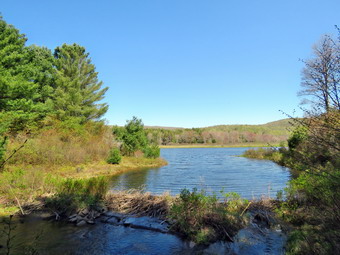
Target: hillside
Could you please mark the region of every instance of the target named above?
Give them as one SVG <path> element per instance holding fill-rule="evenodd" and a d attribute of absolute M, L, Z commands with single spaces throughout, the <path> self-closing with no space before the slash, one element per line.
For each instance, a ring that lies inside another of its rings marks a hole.
<path fill-rule="evenodd" d="M 244 144 L 253 143 L 274 143 L 276 144 L 285 141 L 289 135 L 290 123 L 288 118 L 259 125 L 221 125 L 199 128 L 193 128 L 189 129 L 185 128 L 157 127 L 145 126 L 149 140 L 160 145 L 192 144 L 215 144 L 226 145 L 244 143 Z"/>
<path fill-rule="evenodd" d="M 233 131 L 246 132 L 252 132 L 258 134 L 282 135 L 288 135 L 289 133 L 289 128 L 291 127 L 290 123 L 290 119 L 283 119 L 281 120 L 275 121 L 264 124 L 256 125 L 220 125 L 203 128 L 204 130 L 209 131 L 218 131 L 229 132 Z"/>

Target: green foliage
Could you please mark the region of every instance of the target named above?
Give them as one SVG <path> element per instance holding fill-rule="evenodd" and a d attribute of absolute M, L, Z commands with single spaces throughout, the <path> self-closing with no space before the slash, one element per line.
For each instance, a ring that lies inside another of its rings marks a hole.
<path fill-rule="evenodd" d="M 257 149 L 250 149 L 244 152 L 242 156 L 244 157 L 256 159 L 260 159 L 271 160 L 281 165 L 283 165 L 286 163 L 284 162 L 286 149 L 282 148 L 278 149 L 274 148 L 259 148 Z"/>
<path fill-rule="evenodd" d="M 148 142 L 145 131 L 144 130 L 144 125 L 141 119 L 136 118 L 138 117 L 133 117 L 133 119 L 129 121 L 127 121 L 127 123 L 124 128 L 118 127 L 113 127 L 113 133 L 117 141 L 121 142 L 121 151 L 123 155 L 125 155 L 132 156 L 135 152 L 139 150 L 143 150 L 148 146 Z"/>
<path fill-rule="evenodd" d="M 36 128 L 41 120 L 45 117 L 47 113 L 51 111 L 51 100 L 49 99 L 53 91 L 50 80 L 53 78 L 52 66 L 53 68 L 51 53 L 46 49 L 35 46 L 25 47 L 26 37 L 12 26 L 8 24 L 0 17 L 0 122 L 8 128 L 10 132 L 15 132 L 19 130 Z"/>
<path fill-rule="evenodd" d="M 120 152 L 120 150 L 116 148 L 113 148 L 110 152 L 109 156 L 107 160 L 107 163 L 112 164 L 118 164 L 120 163 L 122 158 Z"/>
<path fill-rule="evenodd" d="M 295 128 L 291 136 L 289 137 L 288 142 L 289 149 L 292 150 L 296 149 L 305 139 L 306 141 L 307 135 L 307 130 L 306 128 L 302 126 L 297 126 L 299 127 Z"/>
<path fill-rule="evenodd" d="M 150 158 L 159 158 L 160 156 L 160 149 L 158 145 L 153 145 L 155 144 L 148 146 L 143 149 L 144 155 L 145 157 Z"/>
<path fill-rule="evenodd" d="M 19 167 L 16 167 L 10 170 L 5 169 L 0 176 L 0 197 L 4 198 L 10 204 L 17 205 L 17 199 L 22 202 L 31 203 L 33 198 L 47 193 L 55 192 L 56 187 L 60 180 L 60 178 L 54 177 L 48 174 L 44 174 L 43 172 L 39 171 L 25 170 Z"/>
<path fill-rule="evenodd" d="M 180 194 L 180 195 L 174 202 L 170 210 L 170 218 L 174 220 L 173 229 L 183 234 L 187 238 L 193 240 L 197 243 L 206 244 L 214 241 L 218 239 L 230 240 L 230 238 L 243 226 L 243 220 L 240 215 L 240 211 L 242 208 L 238 203 L 242 200 L 234 194 L 229 194 L 232 198 L 229 202 L 229 204 L 224 204 L 220 203 L 215 195 L 208 196 L 203 190 L 199 192 L 195 189 L 191 192 L 187 189 L 183 189 Z"/>
<path fill-rule="evenodd" d="M 243 199 L 238 193 L 234 192 L 229 192 L 224 194 L 225 200 L 226 198 L 227 209 L 229 213 L 240 213 L 240 211 L 250 202 L 246 199 Z"/>
<path fill-rule="evenodd" d="M 57 73 L 55 83 L 56 81 L 56 89 L 54 95 L 54 108 L 57 119 L 66 120 L 70 118 L 76 118 L 80 123 L 84 123 L 90 120 L 99 120 L 106 112 L 108 108 L 107 104 L 98 104 L 97 102 L 103 99 L 103 97 L 108 88 L 101 88 L 103 83 L 98 81 L 98 74 L 95 70 L 95 66 L 90 62 L 89 53 L 86 53 L 85 48 L 75 44 L 71 45 L 63 44 L 62 46 L 56 48 L 54 54 Z"/>
<path fill-rule="evenodd" d="M 338 242 L 340 238 L 340 200 L 338 195 L 340 192 L 340 145 L 340 137 L 339 133 L 340 123 L 340 111 L 330 111 L 322 115 L 311 116 L 308 120 L 303 122 L 299 121 L 299 127 L 297 127 L 289 140 L 289 150 L 285 154 L 285 164 L 290 167 L 294 177 L 290 182 L 285 192 L 286 197 L 286 201 L 282 201 L 277 211 L 282 218 L 294 225 L 295 229 L 289 234 L 287 249 L 287 254 L 335 254 L 340 250 L 340 246 Z"/>
<path fill-rule="evenodd" d="M 76 44 L 70 45 L 65 44 L 56 48 L 53 56 L 50 50 L 44 47 L 32 46 L 25 46 L 27 38 L 11 25 L 8 25 L 0 16 L 0 124 L 12 133 L 16 133 L 21 130 L 34 131 L 42 126 L 47 116 L 53 116 L 63 121 L 77 122 L 82 124 L 90 120 L 99 120 L 109 107 L 105 104 L 99 104 L 96 102 L 102 100 L 107 88 L 101 88 L 102 82 L 98 82 L 97 73 L 94 66 L 84 48 Z"/>
<path fill-rule="evenodd" d="M 94 208 L 101 204 L 108 190 L 108 179 L 104 177 L 95 177 L 97 178 L 81 179 L 66 179 L 60 182 L 57 187 L 57 194 L 47 200 L 47 206 L 61 213 L 72 212 L 80 209 L 87 208 Z"/>

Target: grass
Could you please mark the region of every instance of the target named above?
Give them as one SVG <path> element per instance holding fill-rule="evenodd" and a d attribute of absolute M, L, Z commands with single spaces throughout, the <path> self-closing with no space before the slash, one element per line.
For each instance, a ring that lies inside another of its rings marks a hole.
<path fill-rule="evenodd" d="M 18 203 L 22 206 L 26 204 L 32 203 L 38 198 L 47 194 L 52 194 L 56 193 L 61 182 L 67 179 L 82 180 L 87 180 L 91 178 L 103 176 L 111 176 L 119 174 L 126 171 L 147 168 L 159 167 L 167 164 L 167 162 L 161 158 L 155 159 L 127 157 L 123 157 L 122 162 L 118 165 L 114 165 L 108 164 L 104 161 L 94 162 L 86 164 L 66 166 L 54 166 L 48 169 L 46 169 L 44 165 L 15 165 L 17 166 L 12 165 L 5 171 L 0 174 L 0 201 L 2 201 L 2 207 L 0 207 L 0 214 L 12 214 L 14 210 L 9 210 L 9 208 L 15 208 L 18 212 L 19 208 Z"/>
<path fill-rule="evenodd" d="M 229 148 L 248 147 L 270 147 L 274 146 L 275 147 L 280 145 L 278 144 L 258 143 L 254 143 L 250 142 L 249 143 L 245 143 L 225 144 L 186 144 L 166 145 L 160 145 L 160 148 Z"/>
<path fill-rule="evenodd" d="M 71 178 L 75 181 L 80 180 L 86 181 L 94 177 L 115 175 L 126 171 L 147 168 L 159 167 L 168 164 L 165 160 L 159 158 L 155 159 L 140 157 L 122 157 L 120 164 L 108 164 L 106 161 L 109 155 L 111 149 L 117 147 L 114 143 L 111 131 L 107 126 L 96 124 L 89 125 L 80 130 L 58 129 L 57 127 L 43 130 L 36 134 L 18 134 L 10 139 L 8 146 L 6 158 L 8 157 L 27 140 L 23 147 L 12 156 L 5 166 L 4 171 L 0 172 L 0 213 L 5 214 L 12 214 L 15 209 L 19 210 L 19 207 L 32 203 L 38 198 L 44 196 L 58 193 L 60 184 Z"/>
<path fill-rule="evenodd" d="M 270 148 L 260 148 L 256 149 L 250 149 L 244 152 L 245 153 L 241 156 L 254 159 L 266 160 L 270 160 L 281 165 L 283 165 L 284 156 L 282 152 L 283 149 L 282 148 L 277 150 L 278 149 Z"/>

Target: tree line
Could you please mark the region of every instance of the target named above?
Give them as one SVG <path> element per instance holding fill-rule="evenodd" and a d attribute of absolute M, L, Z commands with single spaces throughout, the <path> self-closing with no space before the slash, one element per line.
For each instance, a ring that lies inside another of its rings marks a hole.
<path fill-rule="evenodd" d="M 222 145 L 244 143 L 279 143 L 286 140 L 288 136 L 288 130 L 284 130 L 275 132 L 269 128 L 258 128 L 255 126 L 249 126 L 245 128 L 241 125 L 230 126 L 186 129 L 178 129 L 150 128 L 145 129 L 149 141 L 153 143 L 161 145 L 182 144 L 217 144 Z M 287 125 L 283 124 L 281 125 L 285 126 Z"/>
<path fill-rule="evenodd" d="M 7 24 L 0 16 L 0 119 L 2 128 L 11 132 L 38 127 L 43 124 L 43 120 L 48 117 L 63 121 L 71 119 L 79 123 L 84 123 L 90 120 L 99 120 L 108 109 L 108 105 L 98 103 L 103 97 L 108 88 L 102 87 L 103 83 L 98 80 L 98 75 L 85 48 L 77 44 L 70 45 L 66 44 L 56 47 L 53 52 L 47 48 L 34 45 L 26 46 L 27 37 L 19 32 L 14 26 Z"/>
<path fill-rule="evenodd" d="M 98 74 L 89 54 L 84 47 L 77 44 L 64 44 L 57 47 L 53 50 L 35 45 L 26 46 L 27 37 L 12 25 L 8 24 L 0 15 L 0 162 L 4 154 L 7 136 L 23 131 L 30 133 L 35 131 L 44 126 L 51 125 L 56 121 L 65 122 L 71 125 L 82 125 L 90 121 L 99 121 L 108 109 L 108 105 L 100 102 L 108 88 L 103 86 L 103 82 L 98 80 Z"/>

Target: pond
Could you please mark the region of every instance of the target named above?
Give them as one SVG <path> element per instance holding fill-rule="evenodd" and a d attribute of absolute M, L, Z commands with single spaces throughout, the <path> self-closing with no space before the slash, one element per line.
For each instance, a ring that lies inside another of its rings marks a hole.
<path fill-rule="evenodd" d="M 160 194 L 168 190 L 173 195 L 178 194 L 184 188 L 190 189 L 194 188 L 203 189 L 210 193 L 215 192 L 219 197 L 220 191 L 229 192 L 237 192 L 243 197 L 248 199 L 266 196 L 275 197 L 277 192 L 285 187 L 287 182 L 290 178 L 290 174 L 287 168 L 278 165 L 270 161 L 250 159 L 238 156 L 250 148 L 177 148 L 173 149 L 161 149 L 161 157 L 168 161 L 168 165 L 160 168 L 138 170 L 127 172 L 112 178 L 112 189 L 127 189 L 144 187 L 145 191 L 149 191 L 154 194 Z"/>
<path fill-rule="evenodd" d="M 235 243 L 226 243 L 215 244 L 203 251 L 195 248 L 191 248 L 190 244 L 173 235 L 101 223 L 100 221 L 93 225 L 87 225 L 79 227 L 63 222 L 57 222 L 53 220 L 42 220 L 42 215 L 31 215 L 21 219 L 15 219 L 15 240 L 13 240 L 13 254 L 24 254 L 23 247 L 33 246 L 35 251 L 39 254 L 183 254 L 236 254 L 262 254 L 269 251 L 270 254 L 282 254 L 283 248 L 283 237 L 274 231 L 267 230 L 266 234 L 256 235 L 253 229 L 240 231 Z M 138 188 L 143 186 L 145 190 L 157 194 L 169 191 L 173 194 L 177 194 L 184 188 L 191 189 L 195 187 L 219 194 L 222 189 L 226 192 L 236 192 L 245 198 L 259 197 L 263 195 L 274 197 L 277 191 L 283 189 L 290 176 L 288 170 L 269 161 L 261 160 L 253 160 L 236 156 L 241 154 L 248 148 L 194 148 L 190 149 L 161 149 L 161 156 L 168 161 L 169 165 L 155 169 L 146 169 L 128 172 L 112 178 L 112 189 Z M 1 246 L 5 241 L 5 236 L 0 237 L 0 254 L 7 254 L 5 248 Z"/>

